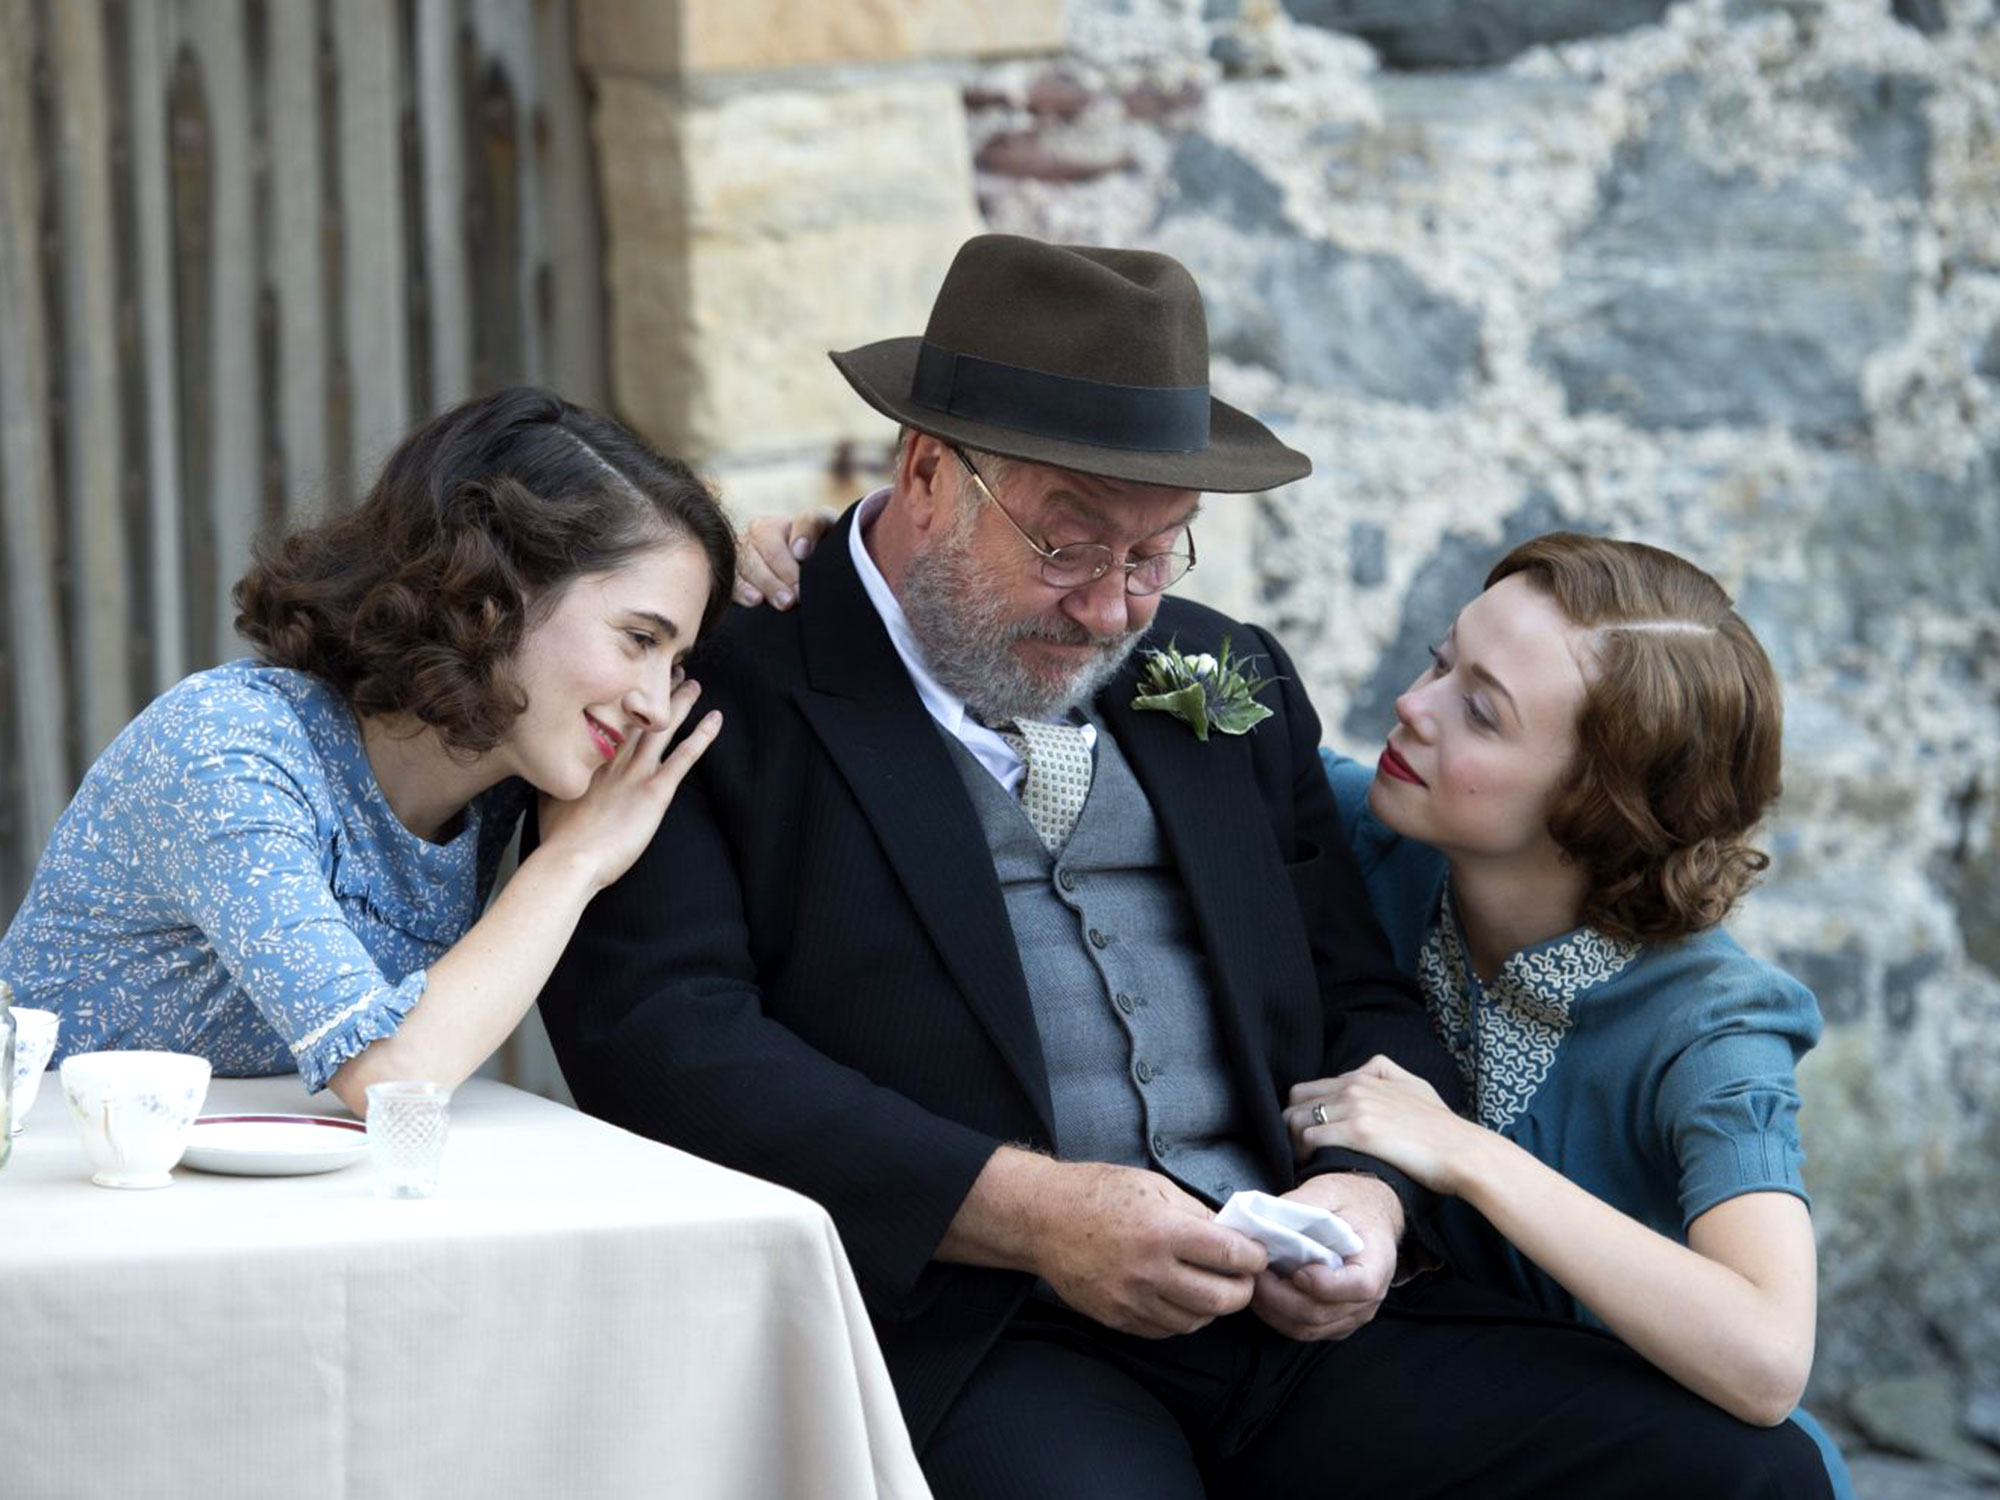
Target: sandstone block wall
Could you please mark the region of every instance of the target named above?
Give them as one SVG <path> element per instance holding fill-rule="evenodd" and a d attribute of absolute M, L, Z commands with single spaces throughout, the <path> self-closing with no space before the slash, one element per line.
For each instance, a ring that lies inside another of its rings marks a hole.
<path fill-rule="evenodd" d="M 1060 0 L 991 7 L 964 0 L 881 0 L 826 6 L 693 0 L 581 0 L 580 47 L 598 88 L 594 119 L 603 192 L 614 406 L 659 443 L 708 465 L 745 512 L 845 498 L 880 462 L 887 426 L 851 395 L 826 358 L 826 350 L 921 329 L 937 282 L 958 244 L 978 229 L 964 114 L 951 64 L 1061 44 Z"/>
<path fill-rule="evenodd" d="M 899 63 L 1052 51 L 1063 45 L 1062 8 L 1053 0 L 988 5 L 977 0 L 843 0 L 837 4 L 804 4 L 785 0 L 581 0 L 579 25 L 582 59 L 595 69 L 640 71 L 660 77 L 739 70 L 796 69 L 842 63 Z"/>
<path fill-rule="evenodd" d="M 597 118 L 606 159 L 621 162 L 606 198 L 616 395 L 628 415 L 681 451 L 709 455 L 754 455 L 809 446 L 817 450 L 858 434 L 867 413 L 826 360 L 826 351 L 922 324 L 937 279 L 959 241 L 975 230 L 962 114 L 955 90 L 944 82 L 891 80 L 844 87 L 763 89 L 695 102 L 648 82 L 612 77 L 604 85 Z"/>

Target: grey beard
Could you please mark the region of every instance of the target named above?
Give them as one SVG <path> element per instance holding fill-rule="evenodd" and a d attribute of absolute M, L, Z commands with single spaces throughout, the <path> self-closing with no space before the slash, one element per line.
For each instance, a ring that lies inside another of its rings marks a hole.
<path fill-rule="evenodd" d="M 951 532 L 909 560 L 899 599 L 931 674 L 984 722 L 999 723 L 1018 718 L 1054 719 L 1089 701 L 1123 666 L 1145 630 L 1135 629 L 1109 639 L 1096 638 L 1074 620 L 1007 621 L 1005 606 L 970 556 L 967 545 L 977 513 L 968 506 Z M 1068 644 L 1095 644 L 1098 653 L 1062 681 L 1053 683 L 1032 675 L 1012 653 L 1013 643 L 1026 639 L 1043 639 Z"/>

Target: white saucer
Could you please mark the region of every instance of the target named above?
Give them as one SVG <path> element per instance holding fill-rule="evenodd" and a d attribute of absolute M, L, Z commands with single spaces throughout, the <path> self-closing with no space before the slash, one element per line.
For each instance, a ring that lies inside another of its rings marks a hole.
<path fill-rule="evenodd" d="M 316 1116 L 277 1114 L 203 1115 L 192 1126 L 180 1165 L 215 1173 L 262 1176 L 297 1175 L 327 1172 L 351 1166 L 368 1155 L 365 1125 L 358 1121 Z"/>

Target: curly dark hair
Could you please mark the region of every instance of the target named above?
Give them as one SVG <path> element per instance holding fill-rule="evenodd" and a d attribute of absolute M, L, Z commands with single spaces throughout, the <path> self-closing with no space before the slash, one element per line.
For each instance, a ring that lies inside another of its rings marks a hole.
<path fill-rule="evenodd" d="M 235 586 L 236 628 L 268 663 L 314 673 L 333 685 L 359 717 L 405 713 L 436 729 L 448 749 L 471 756 L 497 746 L 527 703 L 507 669 L 525 634 L 575 577 L 613 570 L 650 546 L 679 537 L 703 549 L 711 583 L 701 624 L 704 633 L 726 606 L 735 567 L 735 536 L 714 494 L 683 462 L 659 454 L 616 422 L 537 388 L 512 388 L 466 402 L 427 421 L 399 443 L 361 503 L 342 514 L 259 541 L 251 568 Z"/>
<path fill-rule="evenodd" d="M 1578 749 L 1555 800 L 1548 827 L 1557 844 L 1588 873 L 1582 921 L 1612 936 L 1653 942 L 1684 937 L 1718 924 L 1769 862 L 1747 839 L 1781 791 L 1782 701 L 1768 656 L 1717 581 L 1674 553 L 1644 544 L 1554 532 L 1516 547 L 1490 572 L 1487 587 L 1519 573 L 1552 597 L 1570 621 L 1592 635 L 1586 692 L 1577 727 Z"/>

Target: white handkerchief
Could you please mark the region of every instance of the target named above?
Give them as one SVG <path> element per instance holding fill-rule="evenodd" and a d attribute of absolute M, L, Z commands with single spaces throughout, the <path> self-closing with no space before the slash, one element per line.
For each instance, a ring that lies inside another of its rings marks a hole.
<path fill-rule="evenodd" d="M 1344 1259 L 1359 1254 L 1363 1247 L 1362 1239 L 1347 1222 L 1334 1213 L 1296 1200 L 1280 1198 L 1254 1189 L 1234 1192 L 1217 1215 L 1216 1222 L 1258 1240 L 1268 1250 L 1270 1269 L 1286 1277 L 1307 1264 L 1341 1265 Z"/>

